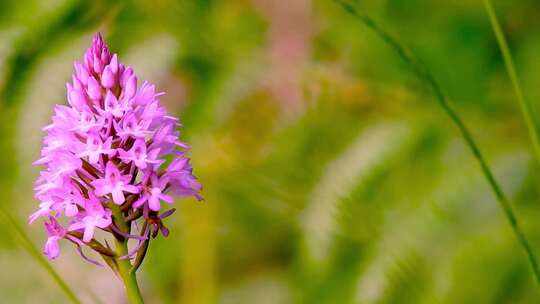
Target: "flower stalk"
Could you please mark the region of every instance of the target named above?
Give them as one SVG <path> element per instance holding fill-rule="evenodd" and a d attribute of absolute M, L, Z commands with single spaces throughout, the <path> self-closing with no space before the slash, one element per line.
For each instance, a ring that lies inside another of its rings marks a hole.
<path fill-rule="evenodd" d="M 128 258 L 118 258 L 128 254 L 128 239 L 121 236 L 115 236 L 115 244 L 118 257 L 115 258 L 115 262 L 118 266 L 118 275 L 121 279 L 123 283 L 129 303 L 134 304 L 142 304 L 144 303 L 142 295 L 140 291 L 136 277 L 136 272 L 132 270 L 132 266 Z M 130 232 L 129 226 L 126 222 L 119 207 L 111 203 L 112 209 L 113 222 L 119 226 L 122 231 L 129 234 Z"/>

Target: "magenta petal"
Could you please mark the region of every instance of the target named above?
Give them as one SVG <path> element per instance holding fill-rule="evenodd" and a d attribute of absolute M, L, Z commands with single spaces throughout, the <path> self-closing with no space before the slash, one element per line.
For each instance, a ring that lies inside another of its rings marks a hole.
<path fill-rule="evenodd" d="M 158 211 L 160 210 L 160 206 L 159 199 L 153 196 L 151 196 L 148 200 L 148 204 L 150 209 L 154 211 Z"/>
<path fill-rule="evenodd" d="M 74 107 L 80 110 L 84 109 L 86 105 L 86 100 L 82 92 L 74 89 L 68 93 L 68 99 L 70 104 Z"/>
<path fill-rule="evenodd" d="M 76 222 L 72 224 L 68 227 L 69 232 L 70 231 L 75 231 L 85 228 L 85 227 L 84 223 L 80 222 Z"/>
<path fill-rule="evenodd" d="M 113 200 L 115 204 L 120 205 L 124 203 L 125 199 L 125 197 L 122 190 L 121 190 L 116 189 L 112 191 Z"/>
<path fill-rule="evenodd" d="M 96 228 L 92 225 L 87 224 L 84 229 L 83 237 L 83 241 L 86 242 L 88 242 L 92 240 L 94 232 L 94 228 Z"/>
<path fill-rule="evenodd" d="M 74 204 L 67 204 L 65 208 L 65 215 L 69 217 L 73 217 L 74 216 L 78 213 L 78 209 L 76 205 Z"/>
<path fill-rule="evenodd" d="M 111 71 L 113 74 L 117 74 L 118 72 L 118 59 L 116 54 L 114 54 L 111 59 L 110 62 L 109 66 Z"/>
<path fill-rule="evenodd" d="M 124 99 L 127 100 L 133 98 L 133 97 L 135 94 L 137 86 L 137 77 L 134 75 L 131 76 L 131 77 L 127 79 L 126 84 L 124 88 Z"/>
<path fill-rule="evenodd" d="M 91 183 L 95 188 L 94 193 L 99 196 L 103 196 L 109 193 L 110 193 L 110 189 L 109 185 L 106 181 L 102 179 L 97 179 L 99 180 L 96 180 Z"/>
<path fill-rule="evenodd" d="M 95 73 L 99 73 L 98 74 L 102 72 L 103 65 L 100 59 L 95 56 L 94 55 L 93 64 L 93 71 L 94 69 Z"/>
<path fill-rule="evenodd" d="M 52 260 L 59 256 L 60 251 L 58 242 L 58 238 L 54 237 L 50 237 L 46 242 L 44 248 L 44 253 L 48 258 Z"/>
<path fill-rule="evenodd" d="M 124 185 L 124 191 L 132 193 L 139 193 L 140 190 L 139 189 L 137 186 L 130 185 L 126 185 L 125 187 Z"/>
<path fill-rule="evenodd" d="M 85 85 L 88 83 L 89 74 L 85 67 L 83 65 L 79 64 L 79 67 L 77 75 L 78 78 L 84 86 Z"/>
<path fill-rule="evenodd" d="M 172 204 L 174 201 L 173 197 L 170 196 L 165 194 L 161 194 L 160 197 L 160 199 L 170 204 Z"/>
<path fill-rule="evenodd" d="M 149 195 L 145 194 L 141 196 L 138 200 L 134 202 L 133 207 L 134 208 L 136 209 L 143 205 L 147 200 Z"/>
<path fill-rule="evenodd" d="M 106 66 L 102 74 L 101 80 L 102 86 L 108 89 L 109 89 L 113 88 L 115 84 L 115 80 L 113 72 L 111 70 L 110 66 Z"/>
<path fill-rule="evenodd" d="M 88 86 L 87 93 L 90 98 L 94 100 L 96 100 L 100 99 L 101 95 L 101 88 L 99 84 L 96 79 L 92 76 L 88 78 Z"/>

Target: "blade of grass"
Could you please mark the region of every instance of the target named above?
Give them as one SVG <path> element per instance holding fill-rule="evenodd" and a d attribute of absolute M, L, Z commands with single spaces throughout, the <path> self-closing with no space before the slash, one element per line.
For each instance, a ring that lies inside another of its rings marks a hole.
<path fill-rule="evenodd" d="M 492 29 L 496 37 L 506 68 L 507 72 L 512 84 L 514 92 L 518 101 L 528 129 L 533 145 L 534 152 L 538 162 L 540 163 L 540 138 L 537 127 L 537 123 L 533 114 L 534 113 L 534 109 L 532 105 L 524 96 L 508 44 L 499 22 L 492 4 L 490 0 L 483 0 L 485 9 L 489 17 Z"/>
<path fill-rule="evenodd" d="M 380 27 L 368 16 L 360 13 L 350 4 L 341 0 L 333 0 L 340 5 L 349 13 L 370 29 L 384 41 L 391 46 L 411 69 L 418 78 L 426 83 L 433 91 L 439 104 L 459 130 L 464 139 L 480 166 L 483 174 L 496 197 L 498 202 L 502 209 L 504 214 L 527 257 L 537 283 L 540 285 L 540 271 L 537 260 L 529 243 L 519 224 L 518 220 L 508 199 L 488 165 L 472 135 L 458 114 L 453 108 L 434 77 L 430 72 L 405 46 L 401 44 L 388 33 Z"/>
<path fill-rule="evenodd" d="M 4 220 L 7 226 L 11 228 L 15 237 L 19 242 L 22 247 L 40 264 L 53 279 L 63 291 L 67 298 L 69 298 L 71 302 L 76 304 L 80 304 L 81 302 L 72 290 L 67 284 L 54 269 L 43 256 L 40 252 L 33 244 L 22 228 L 12 216 L 0 205 L 0 215 Z"/>

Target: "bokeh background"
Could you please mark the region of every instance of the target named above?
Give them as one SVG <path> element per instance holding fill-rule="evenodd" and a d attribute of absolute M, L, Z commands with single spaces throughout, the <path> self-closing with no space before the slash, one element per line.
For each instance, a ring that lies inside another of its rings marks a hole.
<path fill-rule="evenodd" d="M 171 112 L 182 117 L 182 138 L 190 144 L 195 172 L 203 184 L 205 201 L 177 200 L 178 212 L 168 220 L 171 236 L 154 240 L 138 277 L 148 303 L 525 303 L 539 303 L 540 289 L 535 284 L 525 258 L 468 148 L 427 89 L 390 48 L 332 0 L 178 0 L 140 1 L 0 0 L 0 202 L 21 224 L 39 248 L 46 238 L 40 224 L 26 225 L 27 215 L 38 206 L 31 190 L 39 169 L 30 165 L 38 158 L 43 126 L 49 122 L 54 103 L 65 103 L 65 84 L 70 78 L 73 60 L 80 60 L 94 33 L 100 31 L 112 49 L 144 79 L 152 80 L 166 94 L 162 99 Z M 353 2 L 354 6 L 374 19 L 413 50 L 432 71 L 468 125 L 509 196 L 535 252 L 540 253 L 540 176 L 527 133 L 481 0 L 438 1 L 432 0 L 374 0 Z M 17 243 L 10 226 L 0 222 L 0 294 L 2 303 L 68 303 L 65 297 L 43 269 Z M 540 96 L 540 3 L 535 0 L 494 1 L 521 76 L 526 97 L 536 103 Z M 51 263 L 86 303 L 124 303 L 122 286 L 108 269 L 86 264 L 69 244 L 63 244 L 62 255 Z"/>

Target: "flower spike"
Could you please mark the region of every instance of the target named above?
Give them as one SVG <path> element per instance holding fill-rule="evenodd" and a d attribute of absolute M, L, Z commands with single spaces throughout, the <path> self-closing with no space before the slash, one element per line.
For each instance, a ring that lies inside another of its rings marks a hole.
<path fill-rule="evenodd" d="M 117 54 L 112 54 L 100 34 L 96 34 L 81 63 L 75 61 L 72 81 L 66 84 L 66 105 L 56 105 L 51 123 L 44 128 L 45 135 L 40 158 L 35 164 L 45 166 L 35 184 L 35 196 L 40 202 L 38 209 L 29 216 L 29 223 L 44 217 L 48 237 L 43 252 L 52 260 L 60 255 L 60 241 L 64 239 L 70 241 L 85 260 L 93 264 L 100 264 L 83 254 L 83 247 L 93 248 L 117 272 L 119 263 L 128 262 L 138 252 L 138 258 L 132 269 L 139 266 L 150 241 L 150 236 L 155 237 L 160 229 L 165 237 L 169 232 L 161 221 L 173 213 L 174 208 L 160 214 L 162 203 L 173 204 L 172 194 L 200 198 L 201 187 L 192 173 L 188 158 L 184 154 L 189 147 L 179 140 L 178 118 L 169 115 L 158 99 L 164 93 L 156 92 L 156 86 L 146 81 L 139 85 L 139 79 L 132 68 L 119 62 Z M 103 232 L 119 244 L 114 252 L 108 245 L 102 245 L 97 239 Z M 138 243 L 129 250 L 126 243 L 130 239 L 136 239 Z M 132 234 L 131 227 L 144 227 L 139 235 Z M 166 166 L 166 159 L 170 160 Z"/>

